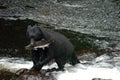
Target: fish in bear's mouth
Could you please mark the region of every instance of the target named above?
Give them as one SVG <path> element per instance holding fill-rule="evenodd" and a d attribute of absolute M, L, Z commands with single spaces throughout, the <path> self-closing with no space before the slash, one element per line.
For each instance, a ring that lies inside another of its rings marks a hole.
<path fill-rule="evenodd" d="M 33 45 L 30 44 L 26 46 L 25 47 L 26 50 L 33 50 L 31 49 L 36 50 L 39 48 L 43 48 L 44 50 L 45 47 L 49 47 L 49 46 L 53 41 L 54 40 L 50 40 L 46 41 L 45 39 L 41 39 L 40 41 L 35 42 L 35 44 Z"/>

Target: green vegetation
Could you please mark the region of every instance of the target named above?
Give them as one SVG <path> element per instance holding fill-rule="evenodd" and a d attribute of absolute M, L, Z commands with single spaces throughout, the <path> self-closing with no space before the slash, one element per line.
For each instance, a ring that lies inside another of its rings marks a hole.
<path fill-rule="evenodd" d="M 94 42 L 97 40 L 109 40 L 109 38 L 103 37 L 97 37 L 93 35 L 85 34 L 77 32 L 76 32 L 69 30 L 61 29 L 63 30 L 55 30 L 63 34 L 68 38 L 69 38 L 69 39 L 73 44 L 75 46 L 75 50 L 77 51 L 84 50 L 88 50 L 96 52 L 100 51 L 99 50 L 99 45 L 98 45 Z"/>

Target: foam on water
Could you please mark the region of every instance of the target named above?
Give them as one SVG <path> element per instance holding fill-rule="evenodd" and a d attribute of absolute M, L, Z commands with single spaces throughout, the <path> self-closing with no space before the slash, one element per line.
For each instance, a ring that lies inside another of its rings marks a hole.
<path fill-rule="evenodd" d="M 65 71 L 53 72 L 53 73 L 58 80 L 82 80 L 80 79 L 85 80 L 92 80 L 94 78 L 101 78 L 106 79 L 119 80 L 120 78 L 120 71 L 115 67 L 107 67 L 107 63 L 106 65 L 105 63 L 106 67 L 98 67 L 99 65 L 96 66 L 95 64 L 91 65 L 82 64 L 78 64 L 75 66 L 74 67 L 69 64 L 66 64 L 65 67 Z M 3 57 L 5 58 L 0 58 L 0 66 L 3 66 L 0 68 L 6 68 L 12 70 L 10 71 L 15 71 L 21 68 L 26 68 L 30 69 L 32 66 L 33 65 L 31 61 L 25 61 L 24 59 L 18 58 L 7 58 Z M 44 66 L 43 69 L 49 69 L 47 68 L 57 67 L 57 64 L 56 63 L 52 63 L 54 64 Z"/>
<path fill-rule="evenodd" d="M 65 3 L 67 4 L 63 4 L 63 6 L 70 7 L 78 7 L 76 8 L 82 7 L 86 7 L 82 5 L 78 5 L 76 4 L 72 5 Z"/>
<path fill-rule="evenodd" d="M 8 69 L 13 72 L 14 72 L 21 68 L 26 68 L 30 69 L 33 64 L 31 61 L 26 61 L 22 58 L 10 58 L 4 57 L 2 58 L 1 56 L 0 61 L 0 69 L 5 69 L 3 68 Z"/>

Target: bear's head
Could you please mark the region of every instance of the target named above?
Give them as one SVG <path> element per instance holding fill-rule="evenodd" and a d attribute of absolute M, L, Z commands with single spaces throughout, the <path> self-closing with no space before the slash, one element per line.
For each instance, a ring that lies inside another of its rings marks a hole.
<path fill-rule="evenodd" d="M 31 27 L 33 26 L 28 26 L 27 31 L 27 35 L 30 39 L 30 44 L 33 45 L 34 45 L 36 41 L 38 41 L 42 40 L 43 36 L 43 34 L 40 28 L 41 27 L 35 26 Z"/>

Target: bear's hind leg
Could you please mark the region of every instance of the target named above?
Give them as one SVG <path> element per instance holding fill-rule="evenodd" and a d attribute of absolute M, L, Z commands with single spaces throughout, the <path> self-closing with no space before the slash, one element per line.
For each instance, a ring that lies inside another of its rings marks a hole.
<path fill-rule="evenodd" d="M 64 71 L 64 66 L 66 62 L 66 60 L 64 59 L 59 59 L 55 60 L 58 66 L 57 72 L 58 71 Z"/>
<path fill-rule="evenodd" d="M 74 54 L 72 54 L 70 61 L 72 65 L 74 65 L 80 63 L 80 61 L 78 60 L 76 55 Z"/>
<path fill-rule="evenodd" d="M 56 71 L 64 71 L 64 66 L 66 62 L 65 60 L 64 62 L 62 58 L 62 60 L 60 59 L 55 59 L 56 64 L 57 62 L 58 68 L 47 69 L 46 73 L 47 72 L 51 72 Z"/>

